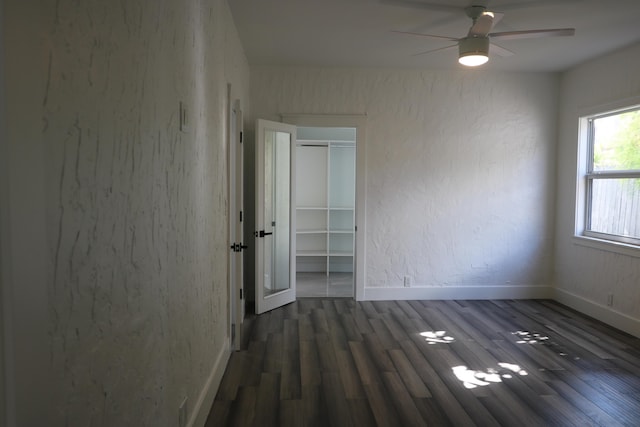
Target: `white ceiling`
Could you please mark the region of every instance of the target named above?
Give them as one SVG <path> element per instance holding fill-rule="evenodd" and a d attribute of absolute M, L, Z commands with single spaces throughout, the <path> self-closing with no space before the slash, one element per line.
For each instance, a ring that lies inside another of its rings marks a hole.
<path fill-rule="evenodd" d="M 391 30 L 420 32 L 459 38 L 465 36 L 471 24 L 463 9 L 472 4 L 487 5 L 487 0 L 230 0 L 229 3 L 250 65 L 273 65 L 349 67 L 458 68 L 456 48 L 423 55 L 417 53 L 450 45 L 450 41 L 395 33 Z M 503 41 L 496 44 L 515 52 L 513 56 L 501 57 L 490 54 L 491 61 L 482 67 L 486 69 L 518 71 L 561 71 L 600 55 L 640 41 L 640 0 L 493 0 L 488 4 L 490 10 L 505 13 L 504 18 L 494 27 L 493 32 L 520 30 L 574 27 L 576 36 Z"/>

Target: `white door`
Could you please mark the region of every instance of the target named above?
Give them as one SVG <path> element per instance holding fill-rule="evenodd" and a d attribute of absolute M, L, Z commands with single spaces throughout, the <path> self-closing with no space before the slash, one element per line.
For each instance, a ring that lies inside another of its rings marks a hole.
<path fill-rule="evenodd" d="M 230 193 L 229 200 L 230 204 L 229 213 L 230 219 L 229 223 L 230 245 L 231 252 L 229 270 L 230 287 L 231 346 L 232 350 L 240 350 L 242 326 L 245 312 L 243 281 L 243 251 L 246 247 L 243 238 L 243 160 L 244 153 L 243 142 L 243 118 L 239 100 L 236 100 L 230 111 L 229 128 L 230 126 L 229 160 L 230 174 L 229 179 Z"/>
<path fill-rule="evenodd" d="M 256 230 L 255 234 L 256 262 L 255 298 L 257 315 L 294 301 L 295 297 L 295 179 L 294 181 L 296 128 L 291 125 L 258 119 L 256 125 Z"/>

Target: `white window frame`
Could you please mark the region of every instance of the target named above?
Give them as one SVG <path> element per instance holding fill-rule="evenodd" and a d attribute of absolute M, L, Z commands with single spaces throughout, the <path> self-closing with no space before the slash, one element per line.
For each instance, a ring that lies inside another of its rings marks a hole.
<path fill-rule="evenodd" d="M 582 237 L 599 242 L 616 246 L 620 248 L 630 248 L 635 252 L 640 249 L 640 238 L 608 234 L 590 230 L 591 214 L 591 201 L 593 184 L 595 180 L 606 179 L 640 179 L 640 170 L 600 171 L 593 171 L 594 149 L 594 133 L 593 120 L 619 114 L 629 111 L 640 110 L 640 96 L 613 104 L 598 107 L 582 113 L 580 117 L 579 142 L 577 199 L 576 214 L 576 237 Z"/>

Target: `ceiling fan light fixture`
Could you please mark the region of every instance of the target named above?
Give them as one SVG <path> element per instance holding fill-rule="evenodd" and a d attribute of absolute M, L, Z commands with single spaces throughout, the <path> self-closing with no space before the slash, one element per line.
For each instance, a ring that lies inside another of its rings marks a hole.
<path fill-rule="evenodd" d="M 467 37 L 459 41 L 459 63 L 466 66 L 473 67 L 482 65 L 489 61 L 488 55 L 490 42 L 488 37 Z"/>
<path fill-rule="evenodd" d="M 468 55 L 459 57 L 459 63 L 465 66 L 472 67 L 480 66 L 488 62 L 488 56 L 481 54 L 477 54 L 473 55 Z"/>

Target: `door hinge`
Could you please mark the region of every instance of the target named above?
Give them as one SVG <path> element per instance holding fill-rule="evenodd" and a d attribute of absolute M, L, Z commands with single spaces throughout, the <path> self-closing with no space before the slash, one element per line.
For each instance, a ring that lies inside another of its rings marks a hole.
<path fill-rule="evenodd" d="M 243 211 L 240 211 L 239 214 L 239 221 L 242 222 L 243 220 Z"/>
<path fill-rule="evenodd" d="M 241 287 L 240 292 L 240 298 L 242 301 L 243 297 L 243 290 Z"/>
<path fill-rule="evenodd" d="M 239 135 L 240 144 L 241 143 L 243 143 L 243 132 L 241 131 Z"/>

